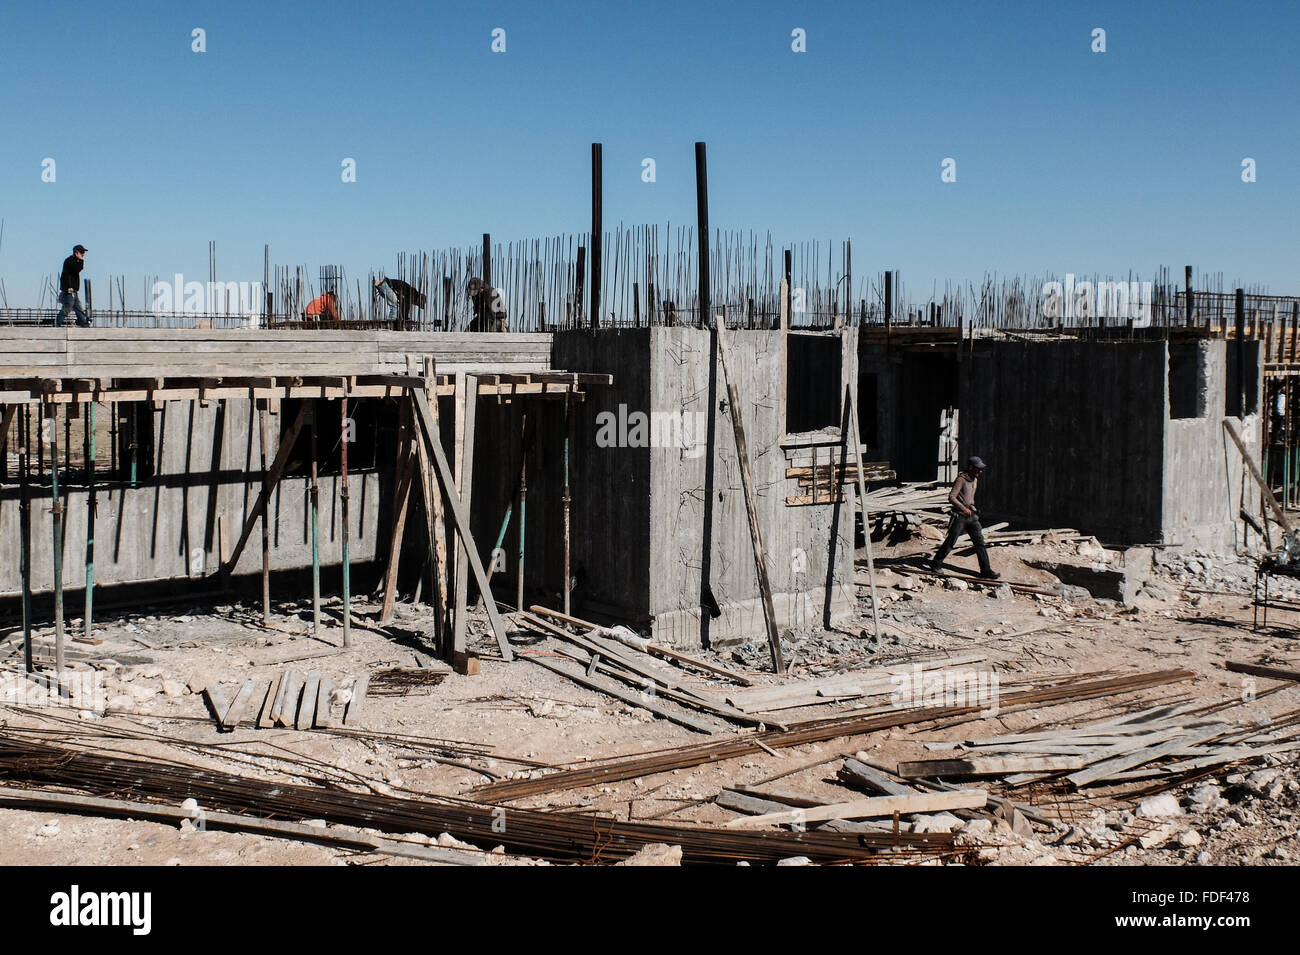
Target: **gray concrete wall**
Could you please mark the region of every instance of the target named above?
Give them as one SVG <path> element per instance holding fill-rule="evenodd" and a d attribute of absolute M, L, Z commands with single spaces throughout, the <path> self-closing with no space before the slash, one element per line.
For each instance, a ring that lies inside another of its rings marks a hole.
<path fill-rule="evenodd" d="M 1166 403 L 1166 355 L 1164 342 L 1108 342 L 1040 341 L 1032 342 L 977 342 L 971 359 L 961 363 L 961 457 L 978 454 L 990 465 L 980 485 L 978 502 L 985 520 L 1022 522 L 1036 527 L 1072 527 L 1116 543 L 1148 543 L 1162 540 Z"/>
<path fill-rule="evenodd" d="M 715 399 L 710 406 L 711 333 L 695 329 L 655 328 L 651 333 L 653 411 L 711 414 L 714 438 L 711 540 L 705 541 L 705 500 L 709 458 L 700 447 L 659 447 L 650 449 L 651 485 L 650 608 L 657 638 L 681 646 L 764 640 L 764 626 L 738 458 L 720 363 L 716 365 Z M 786 506 L 786 496 L 800 494 L 796 479 L 786 479 L 785 441 L 780 332 L 739 330 L 729 337 L 728 368 L 740 395 L 760 524 L 778 621 L 782 627 L 820 626 L 823 622 L 829 580 L 831 622 L 840 624 L 854 611 L 852 496 L 840 505 Z M 841 340 L 842 383 L 856 385 L 856 344 L 854 331 L 848 329 Z M 701 611 L 702 580 L 707 562 L 709 583 L 722 615 L 716 619 Z"/>
<path fill-rule="evenodd" d="M 1247 475 L 1238 450 L 1223 431 L 1229 374 L 1227 343 L 1220 340 L 1194 343 L 1199 354 L 1204 396 L 1202 417 L 1168 419 L 1165 429 L 1162 521 L 1164 543 L 1220 550 L 1259 541 L 1254 532 L 1247 532 L 1239 515 L 1242 507 L 1262 522 L 1260 496 L 1257 485 Z M 1230 418 L 1259 465 L 1261 458 L 1261 414 Z M 1263 394 L 1260 342 L 1247 342 L 1247 370 L 1256 382 L 1255 395 Z"/>
<path fill-rule="evenodd" d="M 199 580 L 216 572 L 220 565 L 218 523 L 223 515 L 230 535 L 224 546 L 230 552 L 247 510 L 253 506 L 260 481 L 256 416 L 245 401 L 211 402 L 206 408 L 197 402 L 172 401 L 155 411 L 157 475 L 129 488 L 116 481 L 99 485 L 95 541 L 95 577 L 97 586 L 168 580 Z M 286 477 L 271 500 L 271 566 L 273 571 L 309 567 L 311 560 L 306 477 Z M 380 507 L 380 475 L 373 471 L 350 475 L 350 552 L 353 563 L 363 564 L 374 558 Z M 65 593 L 84 590 L 87 510 L 84 486 L 60 487 L 66 508 L 63 555 Z M 0 595 L 21 593 L 18 487 L 10 483 L 0 493 Z M 37 594 L 53 591 L 50 487 L 33 485 L 32 528 L 33 589 Z M 341 529 L 336 476 L 321 479 L 320 531 L 322 563 L 336 566 L 341 560 Z M 260 530 L 255 530 L 235 570 L 235 575 L 261 573 Z M 274 414 L 268 424 L 273 456 L 281 424 Z M 354 588 L 371 587 L 373 581 L 356 579 Z M 321 409 L 338 408 L 337 403 L 320 402 Z"/>

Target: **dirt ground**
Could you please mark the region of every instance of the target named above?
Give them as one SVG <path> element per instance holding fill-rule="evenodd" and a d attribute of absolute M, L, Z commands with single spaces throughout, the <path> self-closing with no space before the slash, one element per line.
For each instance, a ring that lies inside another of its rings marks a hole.
<path fill-rule="evenodd" d="M 178 603 L 101 613 L 91 643 L 69 639 L 66 655 L 75 673 L 89 675 L 108 710 L 100 715 L 75 696 L 68 706 L 27 695 L 0 705 L 0 733 L 39 731 L 56 743 L 207 765 L 259 778 L 334 783 L 377 792 L 462 796 L 492 779 L 528 776 L 542 768 L 699 742 L 703 735 L 570 681 L 527 660 L 538 634 L 517 633 L 515 663 L 496 658 L 485 624 L 474 620 L 473 644 L 484 654 L 478 676 L 455 675 L 404 696 L 367 694 L 354 731 L 241 728 L 220 734 L 199 691 L 210 684 L 232 695 L 247 678 L 272 679 L 291 667 L 326 672 L 337 687 L 336 724 L 353 679 L 387 667 L 430 668 L 428 608 L 400 602 L 391 627 L 374 627 L 375 604 L 354 601 L 353 645 L 342 649 L 338 600 L 326 603 L 327 627 L 314 638 L 306 603 L 277 603 L 272 629 L 264 629 L 256 602 L 205 605 Z M 595 787 L 521 799 L 516 805 L 610 814 L 621 819 L 723 824 L 737 815 L 712 803 L 721 789 L 783 777 L 772 785 L 832 803 L 862 796 L 835 780 L 840 758 L 862 752 L 878 764 L 926 757 L 925 743 L 995 735 L 1046 725 L 1074 726 L 1165 700 L 1237 701 L 1222 714 L 1233 723 L 1262 726 L 1300 707 L 1300 687 L 1226 671 L 1226 660 L 1295 667 L 1300 610 L 1270 609 L 1268 630 L 1251 629 L 1254 563 L 1246 559 L 1157 553 L 1152 575 L 1129 605 L 1093 596 L 1026 562 L 1054 559 L 1111 567 L 1123 558 L 1086 542 L 993 547 L 993 562 L 1005 579 L 1051 593 L 1023 592 L 912 573 L 936 544 L 918 535 L 896 546 L 876 545 L 882 640 L 874 640 L 867 587 L 860 586 L 860 615 L 851 627 L 786 633 L 792 681 L 957 653 L 982 653 L 1005 693 L 1028 681 L 1098 678 L 1181 667 L 1196 671 L 1196 679 L 1124 696 L 1061 704 L 948 726 L 923 723 Z M 1296 754 L 1281 753 L 1212 773 L 1174 793 L 1181 804 L 1157 844 L 1144 848 L 1138 840 L 1156 827 L 1133 800 L 1114 798 L 1104 788 L 1071 795 L 1018 795 L 1055 822 L 1016 831 L 1002 819 L 943 821 L 983 864 L 1283 865 L 1298 859 Z M 192 826 L 0 808 L 0 865 L 425 864 L 401 856 Z M 765 683 L 774 681 L 761 637 L 750 645 L 695 652 Z M 528 862 L 450 839 L 413 834 L 391 838 L 460 849 L 466 862 Z M 21 634 L 10 630 L 0 643 L 0 665 L 11 688 L 21 666 Z M 863 704 L 853 700 L 782 712 L 782 719 L 841 714 Z M 725 683 L 683 670 L 683 683 L 722 696 Z M 38 632 L 38 655 L 50 653 L 52 632 Z M 959 551 L 949 567 L 972 567 L 975 560 Z M 1294 588 L 1281 588 L 1283 599 L 1300 600 Z"/>

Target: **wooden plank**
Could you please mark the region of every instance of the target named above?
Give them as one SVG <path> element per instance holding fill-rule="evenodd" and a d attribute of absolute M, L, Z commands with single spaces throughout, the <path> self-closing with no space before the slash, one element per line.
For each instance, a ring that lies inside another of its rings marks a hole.
<path fill-rule="evenodd" d="M 432 456 L 458 532 L 464 539 L 471 569 L 475 574 L 479 588 L 484 595 L 484 604 L 504 660 L 513 660 L 513 653 L 509 645 L 504 625 L 497 611 L 490 587 L 470 531 L 469 515 L 452 478 L 451 471 L 441 444 L 436 423 L 432 418 L 427 397 L 421 390 L 414 390 L 417 415 L 421 425 L 420 434 Z"/>
<path fill-rule="evenodd" d="M 1275 680 L 1300 682 L 1300 671 L 1252 664 L 1241 662 L 1230 661 L 1225 664 L 1226 670 Z"/>
<path fill-rule="evenodd" d="M 231 706 L 221 689 L 214 684 L 210 684 L 204 688 L 204 695 L 209 708 L 220 729 L 224 729 L 223 722 L 226 714 Z"/>
<path fill-rule="evenodd" d="M 728 405 L 740 468 L 740 473 L 751 539 L 752 551 L 763 610 L 767 636 L 774 672 L 779 675 L 785 672 L 776 619 L 757 509 L 746 436 L 738 391 L 728 372 L 725 340 L 727 332 L 725 317 L 720 312 L 717 319 L 718 350 L 725 383 L 729 397 Z M 786 397 L 783 391 L 781 401 Z"/>
<path fill-rule="evenodd" d="M 1095 763 L 1066 777 L 1075 787 L 1082 787 L 1103 780 L 1112 775 L 1151 762 L 1160 757 L 1177 751 L 1185 747 L 1197 745 L 1223 734 L 1228 728 L 1227 724 L 1218 724 L 1212 729 L 1180 735 L 1164 743 L 1145 747 L 1133 752 Z"/>
<path fill-rule="evenodd" d="M 467 516 L 472 514 L 472 492 L 477 396 L 477 377 L 457 375 L 456 447 L 456 460 L 455 479 Z M 466 648 L 468 574 L 466 569 L 472 538 L 467 547 L 468 519 L 463 532 L 457 522 L 457 547 L 455 555 L 455 582 L 453 620 L 453 652 L 463 652 Z M 485 604 L 494 603 L 490 588 L 481 591 Z"/>
<path fill-rule="evenodd" d="M 355 726 L 357 722 L 357 715 L 365 699 L 369 681 L 369 674 L 363 674 L 354 681 L 351 698 L 344 712 L 343 721 L 344 726 Z"/>
<path fill-rule="evenodd" d="M 582 672 L 573 670 L 543 657 L 527 656 L 530 661 L 569 679 L 578 684 L 613 697 L 634 707 L 640 708 L 699 733 L 712 734 L 718 731 L 716 727 L 700 721 L 689 715 L 665 708 L 654 702 L 654 695 L 649 693 L 639 694 L 625 690 L 611 679 L 595 675 L 589 676 Z"/>
<path fill-rule="evenodd" d="M 1078 756 L 1054 755 L 1042 756 L 973 757 L 964 759 L 903 761 L 898 764 L 897 775 L 906 778 L 954 776 L 991 776 L 1022 772 L 1060 772 L 1083 769 L 1088 761 Z"/>
<path fill-rule="evenodd" d="M 321 676 L 319 672 L 313 670 L 305 681 L 295 724 L 295 728 L 299 730 L 306 730 L 314 726 L 316 706 Z"/>
<path fill-rule="evenodd" d="M 258 728 L 269 728 L 273 726 L 272 713 L 275 702 L 279 694 L 280 679 L 273 677 L 268 683 L 256 723 Z"/>
<path fill-rule="evenodd" d="M 257 684 L 256 679 L 247 679 L 238 692 L 222 720 L 223 729 L 230 730 L 236 729 L 241 721 L 246 710 L 253 700 Z"/>
<path fill-rule="evenodd" d="M 732 789 L 724 789 L 714 800 L 715 805 L 732 811 L 749 815 L 760 815 L 778 813 L 785 811 L 786 805 L 776 801 L 755 796 Z"/>
<path fill-rule="evenodd" d="M 274 719 L 277 725 L 284 727 L 292 726 L 297 712 L 299 699 L 301 693 L 303 680 L 302 676 L 297 670 L 289 669 L 282 680 L 282 695 L 279 708 L 274 715 Z"/>
<path fill-rule="evenodd" d="M 334 726 L 331 709 L 331 699 L 333 691 L 333 678 L 327 674 L 322 674 L 320 678 L 315 713 L 314 725 L 318 727 L 329 728 Z"/>
<path fill-rule="evenodd" d="M 1281 507 L 1268 484 L 1264 479 L 1251 453 L 1247 450 L 1243 441 L 1230 419 L 1223 418 L 1222 427 L 1237 447 L 1249 472 L 1259 487 L 1265 504 L 1277 523 L 1287 532 L 1293 529 L 1289 518 Z"/>
<path fill-rule="evenodd" d="M 745 828 L 766 825 L 800 824 L 823 821 L 891 816 L 896 812 L 900 814 L 927 813 L 960 809 L 980 809 L 987 804 L 988 792 L 977 790 L 964 790 L 959 792 L 917 794 L 902 796 L 880 796 L 803 809 L 797 809 L 732 820 L 725 824 L 729 828 Z"/>
<path fill-rule="evenodd" d="M 837 772 L 837 777 L 855 787 L 888 795 L 902 796 L 917 793 L 916 789 L 893 780 L 880 771 L 857 758 L 850 758 L 845 760 Z"/>

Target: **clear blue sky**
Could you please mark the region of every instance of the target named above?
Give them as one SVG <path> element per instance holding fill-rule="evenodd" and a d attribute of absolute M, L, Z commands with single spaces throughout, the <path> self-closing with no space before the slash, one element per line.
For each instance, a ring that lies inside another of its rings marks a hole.
<path fill-rule="evenodd" d="M 40 283 L 78 241 L 90 247 L 86 276 L 125 275 L 133 306 L 147 274 L 207 279 L 207 240 L 217 240 L 219 279 L 260 281 L 264 242 L 277 263 L 345 265 L 351 275 L 394 266 L 398 252 L 473 245 L 484 230 L 502 241 L 584 230 L 589 224 L 589 143 L 605 143 L 605 224 L 694 222 L 693 141 L 709 143 L 711 223 L 793 239 L 853 239 L 855 272 L 899 268 L 914 293 L 944 279 L 977 279 L 985 273 L 1141 273 L 1187 264 L 1283 292 L 1300 292 L 1300 3 L 1265 3 L 607 3 L 266 3 L 7 3 L 0 30 L 0 216 L 6 221 L 0 265 L 10 304 L 35 304 Z M 341 158 L 357 159 L 357 183 L 340 182 Z M 957 159 L 957 183 L 939 181 L 944 157 Z M 1106 29 L 1107 53 L 1090 52 L 1092 28 Z M 807 30 L 807 53 L 791 52 L 791 29 Z M 657 161 L 657 183 L 641 182 L 642 157 Z M 207 53 L 190 52 L 194 27 L 207 30 Z M 1241 182 L 1242 158 L 1256 159 L 1258 182 Z M 494 27 L 506 28 L 507 52 L 489 51 Z M 57 182 L 40 181 L 43 158 L 57 160 Z"/>

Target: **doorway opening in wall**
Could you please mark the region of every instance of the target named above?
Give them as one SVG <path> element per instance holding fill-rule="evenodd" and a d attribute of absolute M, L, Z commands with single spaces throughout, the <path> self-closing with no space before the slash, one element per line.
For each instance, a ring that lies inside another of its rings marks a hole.
<path fill-rule="evenodd" d="M 864 453 L 869 449 L 879 448 L 879 380 L 877 374 L 860 374 L 858 384 L 858 424 Z"/>
<path fill-rule="evenodd" d="M 791 332 L 787 334 L 786 357 L 787 376 L 785 402 L 786 411 L 785 430 L 787 434 L 798 434 L 839 428 L 841 423 L 842 344 L 839 335 Z"/>
<path fill-rule="evenodd" d="M 1204 352 L 1198 343 L 1170 344 L 1168 350 L 1168 391 L 1170 419 L 1187 419 L 1204 418 L 1207 413 L 1207 381 Z"/>

